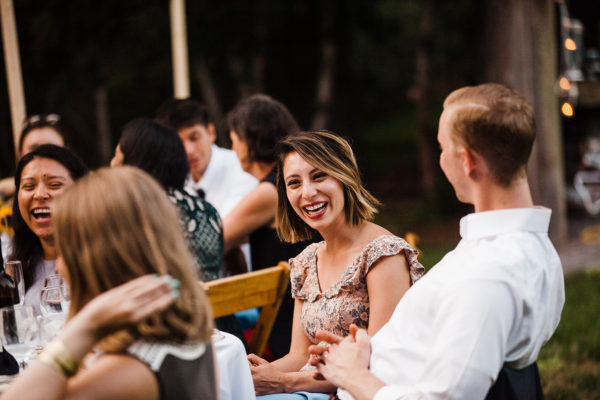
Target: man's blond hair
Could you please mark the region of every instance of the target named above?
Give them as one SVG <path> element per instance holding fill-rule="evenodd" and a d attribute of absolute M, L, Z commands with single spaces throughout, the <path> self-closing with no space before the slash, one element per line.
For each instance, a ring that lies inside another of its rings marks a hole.
<path fill-rule="evenodd" d="M 520 95 L 513 90 L 503 85 L 491 83 L 470 87 L 463 87 L 451 93 L 444 102 L 444 109 L 452 111 L 451 127 L 454 138 L 479 154 L 484 158 L 497 182 L 502 186 L 508 186 L 517 178 L 525 175 L 527 164 L 535 138 L 535 128 L 534 113 L 530 104 Z"/>

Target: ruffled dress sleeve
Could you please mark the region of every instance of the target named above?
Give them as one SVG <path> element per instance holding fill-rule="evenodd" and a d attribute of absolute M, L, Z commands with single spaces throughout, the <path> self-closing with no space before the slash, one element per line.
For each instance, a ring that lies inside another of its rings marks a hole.
<path fill-rule="evenodd" d="M 424 275 L 425 270 L 418 260 L 418 251 L 412 247 L 403 239 L 396 236 L 384 235 L 369 243 L 363 250 L 356 263 L 359 267 L 356 271 L 356 275 L 351 279 L 354 281 L 364 281 L 367 275 L 379 259 L 386 256 L 391 256 L 401 254 L 405 257 L 409 270 L 411 286 Z"/>

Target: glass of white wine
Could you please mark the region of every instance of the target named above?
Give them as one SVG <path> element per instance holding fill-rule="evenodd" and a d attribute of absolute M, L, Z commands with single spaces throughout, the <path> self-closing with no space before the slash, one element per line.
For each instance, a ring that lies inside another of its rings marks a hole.
<path fill-rule="evenodd" d="M 13 305 L 15 306 L 4 307 L 0 309 L 0 338 L 5 349 L 15 357 L 21 368 L 26 366 L 24 362 L 27 355 L 30 351 L 36 347 L 39 341 L 39 326 L 33 308 L 27 305 Z"/>

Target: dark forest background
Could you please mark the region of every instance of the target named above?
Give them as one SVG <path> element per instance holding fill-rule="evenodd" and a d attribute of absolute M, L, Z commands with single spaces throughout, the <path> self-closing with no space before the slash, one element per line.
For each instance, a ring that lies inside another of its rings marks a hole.
<path fill-rule="evenodd" d="M 455 88 L 488 80 L 505 51 L 515 44 L 511 25 L 503 25 L 501 14 L 505 12 L 509 21 L 517 14 L 527 22 L 527 6 L 555 12 L 553 0 L 476 1 L 408 0 L 309 0 L 205 1 L 186 1 L 191 88 L 192 96 L 206 102 L 218 124 L 240 98 L 255 92 L 265 92 L 286 103 L 303 128 L 326 128 L 352 139 L 367 186 L 386 203 L 407 199 L 424 215 L 461 214 L 466 208 L 459 205 L 437 166 L 438 148 L 435 138 L 442 99 Z M 134 117 L 152 117 L 157 106 L 172 94 L 172 80 L 169 5 L 167 0 L 46 1 L 14 0 L 27 112 L 31 115 L 54 112 L 61 115 L 70 132 L 69 144 L 92 168 L 108 164 L 123 125 Z M 14 159 L 6 80 L 0 79 L 0 176 L 13 173 Z M 598 47 L 599 23 L 584 0 L 568 2 L 573 14 L 585 20 L 587 45 Z M 221 122 L 219 126 L 219 145 L 228 146 L 228 133 Z M 550 49 L 555 71 L 561 67 L 555 50 Z M 555 25 L 548 31 L 552 41 L 559 42 Z"/>

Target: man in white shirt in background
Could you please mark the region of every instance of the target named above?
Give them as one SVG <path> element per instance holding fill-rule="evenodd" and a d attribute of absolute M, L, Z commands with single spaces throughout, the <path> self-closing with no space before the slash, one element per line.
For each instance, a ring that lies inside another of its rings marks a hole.
<path fill-rule="evenodd" d="M 238 202 L 257 186 L 258 182 L 254 177 L 243 170 L 234 151 L 219 147 L 215 144 L 216 136 L 216 127 L 210 120 L 206 108 L 200 103 L 193 99 L 168 99 L 157 110 L 156 120 L 173 130 L 177 131 L 184 145 L 190 168 L 190 173 L 185 184 L 185 189 L 192 194 L 202 197 L 216 208 L 222 220 L 236 206 Z M 249 245 L 245 243 L 242 247 L 248 267 L 250 266 L 249 257 Z M 228 258 L 226 254 L 226 263 Z"/>
<path fill-rule="evenodd" d="M 210 121 L 208 113 L 205 107 L 197 101 L 192 99 L 169 99 L 158 108 L 156 117 L 157 121 L 178 132 L 184 145 L 190 167 L 190 174 L 184 187 L 192 194 L 197 194 L 200 189 L 204 192 L 204 198 L 216 208 L 222 219 L 226 216 L 242 198 L 246 196 L 258 183 L 254 177 L 242 170 L 239 160 L 233 150 L 221 148 L 216 145 L 216 129 L 214 124 Z"/>
<path fill-rule="evenodd" d="M 353 335 L 343 339 L 324 332 L 317 334 L 317 338 L 331 343 L 331 347 L 312 346 L 311 351 L 316 357 L 312 362 L 323 376 L 339 387 L 338 396 L 342 399 L 484 399 L 503 366 L 519 371 L 535 362 L 541 347 L 551 336 L 557 327 L 564 302 L 564 281 L 560 260 L 547 234 L 551 210 L 534 206 L 527 179 L 526 166 L 535 137 L 534 111 L 522 96 L 497 83 L 457 89 L 446 98 L 439 125 L 438 138 L 441 148 L 440 165 L 460 201 L 474 205 L 474 212 L 460 221 L 461 242 L 407 292 L 400 301 L 388 323 L 371 339 L 364 330 L 353 329 Z"/>

